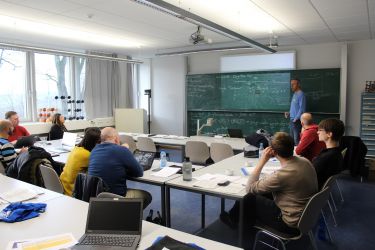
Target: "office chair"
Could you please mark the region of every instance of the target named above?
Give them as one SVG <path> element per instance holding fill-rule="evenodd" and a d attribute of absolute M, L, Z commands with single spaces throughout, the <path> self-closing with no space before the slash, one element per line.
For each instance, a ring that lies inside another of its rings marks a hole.
<path fill-rule="evenodd" d="M 113 193 L 107 192 L 102 192 L 98 194 L 97 198 L 125 198 L 124 196 L 118 195 Z"/>
<path fill-rule="evenodd" d="M 137 140 L 136 146 L 138 150 L 144 151 L 155 152 L 157 151 L 154 141 L 150 138 L 146 137 L 138 137 Z"/>
<path fill-rule="evenodd" d="M 50 190 L 53 191 L 63 194 L 64 192 L 63 186 L 56 172 L 53 168 L 41 164 L 39 167 L 43 180 L 45 187 Z"/>
<path fill-rule="evenodd" d="M 211 143 L 210 148 L 210 154 L 211 158 L 215 163 L 227 158 L 228 158 L 234 155 L 234 153 L 232 148 L 230 145 L 223 143 Z"/>
<path fill-rule="evenodd" d="M 189 157 L 191 162 L 196 164 L 205 165 L 207 161 L 210 157 L 209 148 L 205 142 L 199 141 L 187 141 L 185 147 L 185 153 L 186 157 Z"/>
<path fill-rule="evenodd" d="M 129 149 L 133 154 L 134 152 L 137 148 L 137 146 L 133 138 L 134 137 L 132 137 L 128 135 L 120 135 L 120 138 L 121 144 L 127 143 L 129 145 Z"/>
<path fill-rule="evenodd" d="M 263 234 L 275 240 L 281 244 L 283 250 L 287 249 L 286 248 L 285 244 L 292 240 L 296 240 L 300 239 L 304 235 L 308 235 L 311 243 L 314 250 L 317 250 L 317 248 L 314 236 L 312 230 L 316 223 L 319 217 L 321 211 L 323 207 L 327 202 L 329 196 L 330 188 L 331 187 L 327 187 L 311 197 L 302 213 L 297 226 L 300 232 L 298 236 L 285 234 L 265 225 L 259 224 L 255 225 L 256 228 L 260 229 L 257 233 L 255 239 L 253 250 L 255 250 L 258 242 L 275 249 L 277 248 L 266 242 L 259 240 L 259 236 Z"/>

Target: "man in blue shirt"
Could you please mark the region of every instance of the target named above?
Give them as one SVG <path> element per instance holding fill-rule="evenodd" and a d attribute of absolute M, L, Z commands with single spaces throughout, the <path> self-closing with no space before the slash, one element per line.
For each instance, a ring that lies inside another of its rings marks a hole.
<path fill-rule="evenodd" d="M 304 93 L 301 88 L 300 81 L 299 79 L 295 78 L 291 80 L 291 88 L 294 93 L 292 97 L 290 108 L 290 112 L 285 112 L 285 118 L 290 118 L 290 135 L 293 137 L 295 145 L 298 145 L 300 139 L 300 135 L 302 126 L 300 120 L 301 115 L 305 112 L 306 108 L 306 98 Z"/>
<path fill-rule="evenodd" d="M 139 198 L 143 199 L 143 208 L 145 208 L 151 203 L 152 197 L 150 193 L 142 190 L 128 189 L 126 183 L 127 176 L 134 177 L 139 177 L 143 176 L 143 168 L 141 167 L 127 147 L 120 145 L 120 140 L 119 135 L 115 129 L 111 127 L 106 127 L 101 132 L 101 144 L 99 144 L 92 150 L 89 161 L 88 174 L 94 176 L 100 177 L 109 188 L 111 193 L 113 193 L 124 196 L 127 198 Z"/>

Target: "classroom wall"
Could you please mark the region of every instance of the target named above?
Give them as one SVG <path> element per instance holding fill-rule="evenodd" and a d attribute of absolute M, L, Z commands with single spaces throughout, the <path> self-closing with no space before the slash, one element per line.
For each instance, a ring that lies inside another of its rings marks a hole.
<path fill-rule="evenodd" d="M 347 72 L 348 76 L 347 85 L 346 110 L 341 112 L 346 112 L 346 134 L 349 135 L 359 136 L 360 110 L 360 102 L 361 94 L 364 89 L 365 80 L 375 80 L 374 60 L 375 56 L 375 40 L 363 40 L 365 41 L 352 42 L 348 43 L 348 61 Z M 325 44 L 316 44 L 282 48 L 285 50 L 295 50 L 297 53 L 297 69 L 322 68 L 334 68 L 341 67 L 341 56 L 343 43 L 329 43 Z M 177 74 L 184 74 L 183 67 L 174 64 L 180 56 L 168 57 L 152 59 L 153 63 L 153 67 L 159 68 L 152 73 L 153 77 L 160 80 L 167 80 L 168 77 L 157 76 L 162 73 L 167 75 L 171 74 L 175 75 L 173 81 L 163 83 L 166 88 L 172 87 L 181 98 L 185 98 L 183 94 L 185 90 L 185 80 L 184 76 L 177 76 Z M 220 72 L 220 57 L 223 55 L 228 55 L 245 53 L 249 54 L 252 50 L 243 50 L 241 51 L 219 52 L 193 54 L 188 56 L 187 69 L 189 74 L 193 74 L 216 73 Z M 163 131 L 185 131 L 182 123 L 177 127 L 169 122 L 155 121 L 157 128 L 162 128 Z M 178 101 L 181 105 L 167 106 L 163 105 L 163 112 L 181 113 L 185 113 L 185 101 Z M 171 93 L 168 91 L 166 95 L 160 94 L 153 102 L 158 103 L 159 98 L 162 99 Z M 163 65 L 158 65 L 161 60 Z"/>
<path fill-rule="evenodd" d="M 348 78 L 347 101 L 347 134 L 352 135 L 359 136 L 360 130 L 360 110 L 361 94 L 365 88 L 365 80 L 375 80 L 375 40 L 364 40 L 366 41 L 350 42 L 348 48 Z"/>
<path fill-rule="evenodd" d="M 152 103 L 152 113 L 151 133 L 166 134 L 184 135 L 185 127 L 185 77 L 187 73 L 187 64 L 185 56 L 176 56 L 172 57 L 160 57 L 152 59 L 151 68 Z"/>

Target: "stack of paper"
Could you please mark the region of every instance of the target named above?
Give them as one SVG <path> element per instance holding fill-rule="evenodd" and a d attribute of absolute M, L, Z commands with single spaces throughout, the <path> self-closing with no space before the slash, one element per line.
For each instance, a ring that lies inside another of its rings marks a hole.
<path fill-rule="evenodd" d="M 39 238 L 13 241 L 9 243 L 7 249 L 11 250 L 9 249 L 16 250 L 14 249 L 23 250 L 36 250 L 34 249 L 43 250 L 47 250 L 68 249 L 68 248 L 73 246 L 78 243 L 77 241 L 71 233 L 65 233 L 67 234 L 63 234 L 47 237 Z"/>
<path fill-rule="evenodd" d="M 152 176 L 163 177 L 168 177 L 173 175 L 177 173 L 180 169 L 180 168 L 169 167 L 165 167 L 163 168 L 159 171 L 151 174 Z"/>
<path fill-rule="evenodd" d="M 14 189 L 13 189 L 10 191 L 2 193 L 0 193 L 0 198 L 6 201 L 11 203 L 13 202 L 17 202 L 29 200 L 34 198 L 38 196 L 38 192 L 30 188 L 24 187 L 18 187 Z"/>

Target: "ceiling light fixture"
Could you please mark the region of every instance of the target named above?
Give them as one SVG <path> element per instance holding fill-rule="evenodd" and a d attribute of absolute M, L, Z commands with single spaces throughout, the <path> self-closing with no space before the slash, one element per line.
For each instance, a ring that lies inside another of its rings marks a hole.
<path fill-rule="evenodd" d="M 96 32 L 81 31 L 71 27 L 66 27 L 59 25 L 55 25 L 13 17 L 4 15 L 0 15 L 0 28 L 2 27 L 8 29 L 25 33 L 31 33 L 54 37 L 85 42 L 110 46 L 119 47 L 139 48 L 141 44 L 137 42 L 122 38 L 122 37 L 108 35 Z"/>
<path fill-rule="evenodd" d="M 200 49 L 177 51 L 168 52 L 158 53 L 154 55 L 157 56 L 168 56 L 181 55 L 185 55 L 197 53 L 210 52 L 230 51 L 235 50 L 244 49 L 249 50 L 253 50 L 254 48 L 247 46 L 238 46 L 236 47 L 232 47 L 214 48 Z"/>
<path fill-rule="evenodd" d="M 270 53 L 275 53 L 275 50 L 244 36 L 217 24 L 202 17 L 187 11 L 176 6 L 160 0 L 131 0 L 133 1 L 152 8 L 174 16 L 178 18 L 189 22 L 198 25 L 200 25 L 212 31 L 234 39 L 238 39 L 248 44 L 252 47 L 257 48 L 263 51 Z"/>

